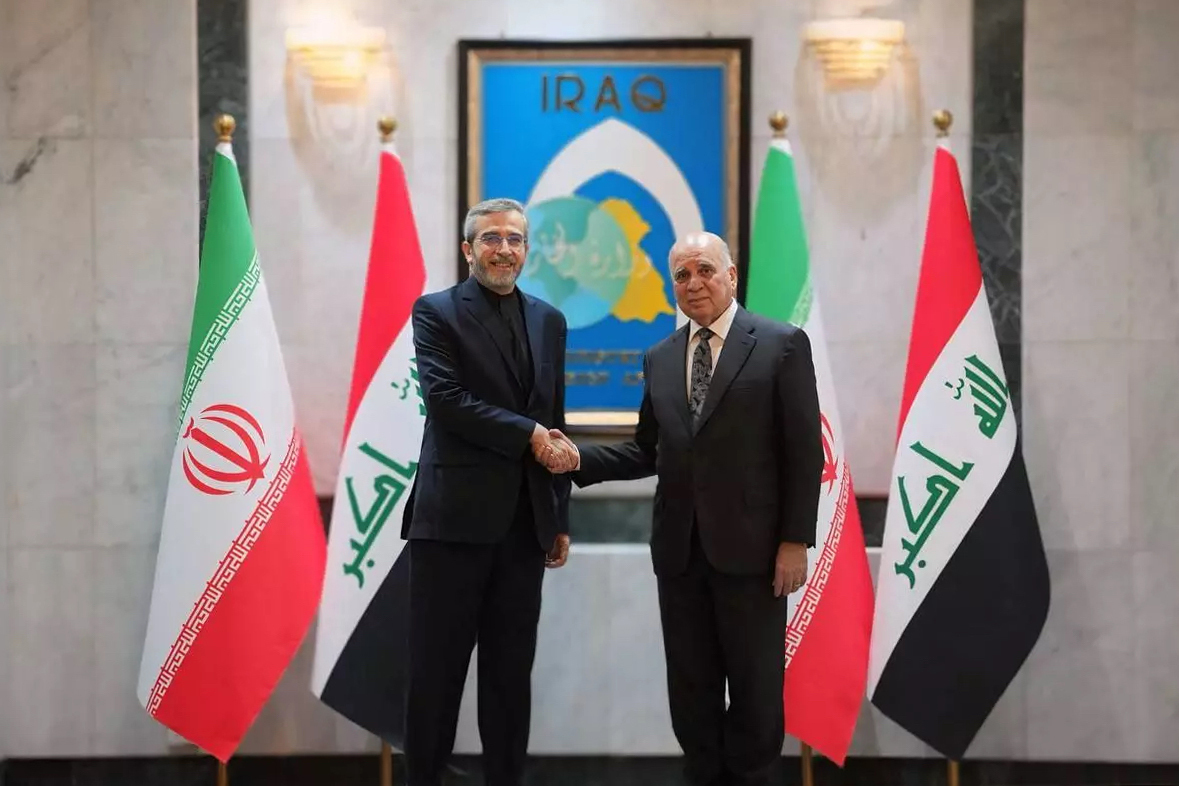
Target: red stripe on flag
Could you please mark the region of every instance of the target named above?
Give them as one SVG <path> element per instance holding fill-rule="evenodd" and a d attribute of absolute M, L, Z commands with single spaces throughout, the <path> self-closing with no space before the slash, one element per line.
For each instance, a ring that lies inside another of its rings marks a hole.
<path fill-rule="evenodd" d="M 846 482 L 840 492 L 841 515 L 837 513 L 829 538 L 839 538 L 824 582 L 822 558 L 811 581 L 807 594 L 816 588 L 821 590 L 816 606 L 785 672 L 783 690 L 786 732 L 807 744 L 840 766 L 844 763 L 864 698 L 873 612 L 873 589 L 858 509 L 853 496 L 850 473 L 844 464 Z"/>
<path fill-rule="evenodd" d="M 948 150 L 940 147 L 936 151 L 928 216 L 900 414 L 897 427 L 898 438 L 913 401 L 934 363 L 977 297 L 982 284 L 981 271 L 956 159 Z"/>
<path fill-rule="evenodd" d="M 403 164 L 395 152 L 384 150 L 380 157 L 380 172 L 369 258 L 352 379 L 344 430 L 346 439 L 358 406 L 374 375 L 390 347 L 409 321 L 413 304 L 425 287 L 426 271 Z"/>
<path fill-rule="evenodd" d="M 152 696 L 160 702 L 152 714 L 160 722 L 224 762 L 232 755 L 301 645 L 319 603 L 326 556 L 326 545 L 307 460 L 296 435 L 299 448 L 285 491 L 269 511 L 264 499 L 214 575 L 168 658 Z M 270 513 L 260 532 L 254 524 L 256 517 Z M 167 676 L 171 663 L 176 673 Z"/>

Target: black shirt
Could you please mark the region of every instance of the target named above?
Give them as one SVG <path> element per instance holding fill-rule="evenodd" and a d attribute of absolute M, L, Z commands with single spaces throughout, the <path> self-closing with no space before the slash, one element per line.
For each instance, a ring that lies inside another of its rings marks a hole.
<path fill-rule="evenodd" d="M 498 314 L 508 332 L 513 349 L 513 365 L 518 377 L 522 382 L 526 393 L 531 392 L 533 372 L 524 319 L 523 303 L 517 288 L 505 295 L 499 294 L 480 284 L 480 288 L 494 311 Z"/>

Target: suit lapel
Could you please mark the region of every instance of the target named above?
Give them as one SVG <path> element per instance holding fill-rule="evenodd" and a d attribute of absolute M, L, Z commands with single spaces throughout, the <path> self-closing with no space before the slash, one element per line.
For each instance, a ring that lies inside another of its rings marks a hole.
<path fill-rule="evenodd" d="M 676 332 L 668 350 L 669 354 L 667 364 L 671 381 L 668 387 L 676 411 L 680 414 L 685 430 L 690 435 L 692 431 L 691 418 L 688 403 L 687 380 L 687 368 L 688 324 Z"/>
<path fill-rule="evenodd" d="M 706 397 L 694 433 L 702 428 L 743 366 L 756 342 L 756 338 L 750 333 L 744 310 L 738 307 L 727 337 L 724 342 L 717 365 L 713 372 Z"/>
<path fill-rule="evenodd" d="M 540 394 L 540 379 L 544 346 L 543 318 L 537 300 L 519 290 L 519 295 L 524 301 L 525 324 L 532 361 L 533 377 L 530 396 L 530 404 L 535 402 L 536 397 Z"/>
<path fill-rule="evenodd" d="M 511 341 L 510 334 L 480 289 L 476 279 L 472 276 L 465 280 L 462 285 L 461 298 L 477 323 L 486 331 L 503 358 L 505 366 L 510 370 L 510 374 L 517 384 L 521 382 L 512 360 Z"/>

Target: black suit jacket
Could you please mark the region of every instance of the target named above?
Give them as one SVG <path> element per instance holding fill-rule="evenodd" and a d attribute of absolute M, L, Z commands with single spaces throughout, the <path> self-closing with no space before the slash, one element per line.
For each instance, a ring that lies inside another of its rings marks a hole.
<path fill-rule="evenodd" d="M 416 362 L 427 413 L 418 470 L 403 520 L 402 537 L 472 543 L 494 543 L 506 535 L 514 520 L 523 483 L 527 489 L 539 543 L 547 552 L 559 533 L 568 533 L 569 477 L 553 475 L 534 460 L 529 443 L 535 423 L 564 430 L 564 366 L 567 326 L 562 313 L 543 301 L 520 292 L 534 373 L 529 394 L 512 369 L 510 334 L 473 277 L 446 290 L 425 295 L 416 300 L 412 313 Z"/>
<path fill-rule="evenodd" d="M 688 325 L 650 349 L 644 359 L 645 388 L 634 440 L 617 445 L 580 445 L 581 468 L 572 478 L 580 487 L 601 481 L 658 475 L 651 546 L 654 569 L 658 575 L 675 575 L 687 568 L 693 523 L 698 527 L 702 548 L 712 566 L 722 572 L 736 574 L 772 573 L 778 544 L 792 541 L 814 546 L 821 474 L 824 462 L 817 391 L 809 340 L 802 329 L 767 319 L 738 308 L 718 360 L 698 424 L 693 426 L 687 397 Z"/>

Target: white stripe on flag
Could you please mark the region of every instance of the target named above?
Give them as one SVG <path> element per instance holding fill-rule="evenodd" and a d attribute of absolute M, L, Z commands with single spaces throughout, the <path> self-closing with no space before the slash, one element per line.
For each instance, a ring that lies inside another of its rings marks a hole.
<path fill-rule="evenodd" d="M 413 353 L 412 330 L 408 322 L 382 361 L 359 404 L 346 441 L 336 486 L 331 519 L 327 565 L 321 609 L 331 609 L 331 614 L 319 614 L 311 690 L 319 698 L 340 655 L 364 613 L 404 547 L 400 532 L 402 517 L 420 453 L 425 418 L 421 411 L 420 387 L 411 374 Z M 353 496 L 363 521 L 357 521 L 352 506 Z M 409 479 L 395 467 L 414 468 Z"/>
<path fill-rule="evenodd" d="M 268 457 L 263 476 L 249 492 L 215 496 L 196 490 L 187 479 L 183 467 L 183 454 L 189 442 L 182 437 L 188 424 L 182 422 L 172 460 L 151 607 L 138 686 L 140 701 L 146 702 L 160 670 L 182 628 L 221 562 L 280 469 L 294 430 L 294 412 L 264 277 L 227 338 L 217 350 L 194 392 L 189 412 L 193 418 L 210 405 L 229 404 L 243 408 L 259 422 L 265 439 L 263 458 Z"/>
<path fill-rule="evenodd" d="M 838 477 L 835 484 L 836 493 L 827 494 L 825 488 L 819 491 L 819 505 L 816 525 L 815 548 L 807 549 L 808 579 L 803 588 L 788 597 L 790 626 L 798 638 L 804 635 L 806 626 L 798 616 L 803 611 L 812 609 L 821 594 L 807 599 L 807 590 L 824 572 L 818 570 L 820 561 L 824 555 L 824 547 L 832 531 L 840 495 L 838 491 L 848 470 L 847 463 L 842 460 L 845 455 L 844 435 L 838 414 L 836 397 L 831 373 L 823 320 L 817 296 L 813 297 L 806 324 L 802 326 L 810 342 L 821 415 L 827 419 L 830 430 L 832 455 L 838 460 Z"/>
<path fill-rule="evenodd" d="M 1015 418 L 1006 397 L 1007 409 L 991 439 L 981 432 L 967 373 L 967 358 L 975 356 L 1004 382 L 1002 363 L 984 288 L 980 289 L 971 307 L 940 354 L 917 393 L 901 432 L 892 474 L 877 587 L 876 611 L 870 655 L 867 695 L 872 696 L 890 656 L 908 624 L 996 488 L 1013 457 L 1017 436 Z M 902 477 L 910 512 L 916 522 L 926 524 L 915 533 L 906 518 L 898 477 Z M 942 517 L 937 519 L 940 502 L 953 495 Z M 950 469 L 940 466 L 930 455 L 940 458 Z M 918 544 L 909 552 L 901 544 Z"/>

